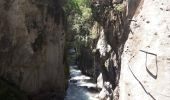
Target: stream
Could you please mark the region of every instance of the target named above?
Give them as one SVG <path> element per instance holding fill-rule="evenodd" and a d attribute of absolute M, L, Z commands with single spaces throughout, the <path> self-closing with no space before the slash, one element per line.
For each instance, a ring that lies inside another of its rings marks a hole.
<path fill-rule="evenodd" d="M 69 85 L 68 87 L 66 96 L 64 100 L 100 100 L 97 97 L 98 94 L 96 90 L 96 84 L 92 82 L 90 77 L 87 76 L 82 74 L 81 70 L 79 70 L 77 66 L 70 66 L 70 77 L 71 77 L 69 81 Z"/>

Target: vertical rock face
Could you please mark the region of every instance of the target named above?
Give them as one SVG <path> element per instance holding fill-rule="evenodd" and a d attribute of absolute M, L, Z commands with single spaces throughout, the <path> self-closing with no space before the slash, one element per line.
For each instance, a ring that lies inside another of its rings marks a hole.
<path fill-rule="evenodd" d="M 119 83 L 121 67 L 121 63 L 122 61 L 121 56 L 123 52 L 124 48 L 124 44 L 125 44 L 129 34 L 130 30 L 129 26 L 131 22 L 131 18 L 133 17 L 140 2 L 140 0 L 127 0 L 129 1 L 123 0 L 108 0 L 104 1 L 100 0 L 93 0 L 92 3 L 92 7 L 93 17 L 98 23 L 98 31 L 99 29 L 98 35 L 99 37 L 95 40 L 96 42 L 94 58 L 94 67 L 95 71 L 99 71 L 97 73 L 100 77 L 98 78 L 98 82 L 100 87 L 103 86 L 101 93 L 101 99 L 107 100 L 105 99 L 113 100 L 111 99 L 117 100 L 119 97 L 118 93 L 119 91 Z M 103 96 L 102 94 L 106 94 L 102 92 L 107 90 L 107 95 Z M 99 80 L 103 80 L 103 84 L 101 81 Z M 101 75 L 102 77 L 103 79 L 101 79 Z M 98 74 L 101 73 L 100 75 Z"/>
<path fill-rule="evenodd" d="M 170 64 L 170 51 L 169 53 L 170 47 L 170 42 L 169 44 L 170 38 L 170 1 L 168 0 L 143 0 L 143 4 L 142 4 L 138 7 L 139 9 L 133 18 L 136 21 L 132 21 L 130 25 L 131 31 L 131 32 L 127 41 L 125 45 L 124 51 L 122 57 L 121 72 L 120 85 L 119 83 L 120 89 L 120 100 L 169 100 L 170 98 Z"/>
<path fill-rule="evenodd" d="M 110 100 L 118 98 L 118 85 L 120 73 L 121 66 L 121 56 L 124 46 L 124 44 L 127 38 L 129 31 L 129 23 L 127 19 L 131 17 L 133 14 L 132 12 L 132 15 L 127 15 L 126 7 L 128 2 L 126 1 L 120 0 L 106 1 L 98 0 L 94 0 L 92 3 L 92 10 L 94 19 L 98 22 L 98 27 L 99 33 L 98 31 L 99 36 L 96 42 L 95 62 L 94 68 L 101 73 L 102 73 L 103 82 L 98 81 L 100 87 L 103 86 L 99 96 L 102 100 L 106 100 L 108 99 Z M 107 91 L 107 95 L 103 96 L 102 94 L 106 94 L 102 91 Z M 101 78 L 101 74 L 98 74 Z M 102 80 L 102 79 L 98 78 L 98 80 Z"/>
<path fill-rule="evenodd" d="M 64 76 L 64 68 L 63 55 L 65 38 L 64 23 L 65 25 L 64 18 L 64 13 L 62 9 L 63 1 L 57 0 L 0 0 L 0 14 L 1 12 L 0 19 L 0 76 L 6 80 L 17 85 L 24 91 L 31 95 L 36 95 L 40 93 L 45 93 L 48 91 L 52 91 L 60 93 L 59 96 L 63 95 L 65 89 Z"/>
<path fill-rule="evenodd" d="M 170 100 L 170 82 L 169 53 L 170 46 L 169 42 L 170 36 L 169 32 L 170 22 L 169 18 L 170 14 L 170 0 L 130 0 L 126 1 L 120 0 L 107 1 L 97 0 L 93 0 L 92 4 L 93 18 L 98 22 L 99 28 L 99 36 L 97 40 L 96 40 L 94 69 L 99 69 L 100 74 L 98 78 L 98 83 L 99 87 L 103 87 L 101 93 L 101 99 L 117 100 L 118 98 L 121 100 Z M 108 91 L 105 93 L 102 91 Z"/>

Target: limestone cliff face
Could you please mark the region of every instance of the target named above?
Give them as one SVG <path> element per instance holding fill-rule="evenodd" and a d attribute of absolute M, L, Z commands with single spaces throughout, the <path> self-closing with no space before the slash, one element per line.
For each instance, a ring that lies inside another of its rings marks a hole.
<path fill-rule="evenodd" d="M 94 68 L 96 72 L 97 70 L 97 76 L 100 76 L 97 78 L 98 86 L 102 89 L 99 95 L 99 99 L 106 100 L 106 99 L 113 100 L 111 99 L 117 100 L 119 97 L 119 86 L 120 72 L 122 67 L 121 65 L 122 61 L 121 57 L 124 49 L 124 43 L 125 45 L 127 39 L 130 32 L 131 31 L 129 26 L 132 20 L 132 18 L 135 14 L 140 3 L 140 0 L 127 0 L 129 1 L 123 0 L 108 0 L 104 1 L 100 0 L 93 0 L 92 3 L 92 7 L 93 17 L 98 23 L 98 37 L 95 41 L 94 54 Z M 104 91 L 108 91 L 107 93 Z"/>
<path fill-rule="evenodd" d="M 120 74 L 121 66 L 121 55 L 124 48 L 124 44 L 128 36 L 129 31 L 129 25 L 130 21 L 129 20 L 134 13 L 135 12 L 131 12 L 131 14 L 128 14 L 128 12 L 127 8 L 128 2 L 127 1 L 119 0 L 115 0 L 111 1 L 107 0 L 106 1 L 98 0 L 94 0 L 92 3 L 92 10 L 94 19 L 98 22 L 98 31 L 99 29 L 98 36 L 99 36 L 97 40 L 96 41 L 95 52 L 94 56 L 95 60 L 94 70 L 95 68 L 97 72 L 98 71 L 97 77 L 99 74 L 99 77 L 97 78 L 98 86 L 103 89 L 102 90 L 99 95 L 99 98 L 103 100 L 107 100 L 108 99 L 112 100 L 113 98 L 117 100 L 119 96 L 118 95 L 118 86 Z M 134 7 L 134 11 L 135 11 L 137 7 Z M 106 90 L 108 93 L 103 92 Z M 103 82 L 99 81 L 103 80 Z"/>
<path fill-rule="evenodd" d="M 57 94 L 61 97 L 64 92 L 65 88 L 64 77 L 64 67 L 63 54 L 65 41 L 64 20 L 64 13 L 62 9 L 63 1 L 59 0 L 0 0 L 0 14 L 1 12 L 0 19 L 0 76 L 6 80 L 19 86 L 21 90 L 23 90 L 27 93 L 31 95 L 36 95 L 43 92 L 44 93 L 51 91 L 57 92 L 62 94 Z"/>
<path fill-rule="evenodd" d="M 122 55 L 121 73 L 120 84 L 119 83 L 120 91 L 120 100 L 169 100 L 170 98 L 170 64 L 170 51 L 169 53 L 170 47 L 170 42 L 169 44 L 170 38 L 170 1 L 168 0 L 143 0 L 141 5 L 140 3 L 140 5 L 138 10 L 133 18 L 134 21 L 131 22 L 130 27 L 131 31 L 124 47 L 124 51 Z"/>
<path fill-rule="evenodd" d="M 170 86 L 169 88 L 170 81 L 169 58 L 169 52 L 170 47 L 169 40 L 170 35 L 169 32 L 170 22 L 169 18 L 170 14 L 170 0 L 113 0 L 109 1 L 109 0 L 104 1 L 100 0 L 93 0 L 92 5 L 93 17 L 98 23 L 98 37 L 95 42 L 94 64 L 93 68 L 97 70 L 100 74 L 97 80 L 98 82 L 98 86 L 102 88 L 102 90 L 98 96 L 103 100 L 117 100 L 118 98 L 121 100 L 170 100 Z"/>

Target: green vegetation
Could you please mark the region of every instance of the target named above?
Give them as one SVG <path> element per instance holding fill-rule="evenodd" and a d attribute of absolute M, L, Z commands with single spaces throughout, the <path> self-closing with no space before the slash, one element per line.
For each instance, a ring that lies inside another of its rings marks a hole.
<path fill-rule="evenodd" d="M 85 47 L 88 47 L 89 45 L 90 39 L 92 39 L 91 30 L 93 25 L 92 14 L 90 6 L 90 0 L 68 0 L 67 4 L 65 5 L 63 9 L 64 9 L 66 16 L 67 16 L 68 26 L 67 28 L 68 32 L 67 34 L 70 40 L 66 41 L 70 43 L 71 42 L 72 47 L 75 47 L 76 49 L 77 56 L 79 56 L 80 52 L 80 48 L 81 49 Z M 70 38 L 71 37 L 73 38 Z"/>
<path fill-rule="evenodd" d="M 115 10 L 119 12 L 123 12 L 125 8 L 125 5 L 123 4 L 118 4 L 115 6 Z"/>

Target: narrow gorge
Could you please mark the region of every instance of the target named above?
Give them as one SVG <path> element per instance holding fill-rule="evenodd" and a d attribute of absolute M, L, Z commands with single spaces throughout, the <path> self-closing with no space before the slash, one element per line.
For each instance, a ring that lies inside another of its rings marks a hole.
<path fill-rule="evenodd" d="M 170 0 L 0 0 L 0 100 L 170 100 L 170 18 Z"/>

